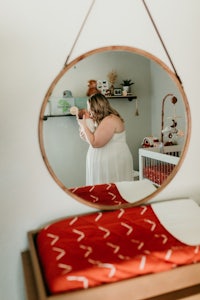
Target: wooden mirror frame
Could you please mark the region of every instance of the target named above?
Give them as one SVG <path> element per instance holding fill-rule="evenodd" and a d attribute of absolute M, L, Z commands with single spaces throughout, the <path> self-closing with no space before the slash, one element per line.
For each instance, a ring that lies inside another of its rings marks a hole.
<path fill-rule="evenodd" d="M 105 46 L 107 47 L 98 48 L 85 53 L 72 61 L 63 67 L 63 68 L 54 80 L 50 86 L 44 98 L 40 113 L 39 120 L 39 143 L 43 159 L 46 166 L 51 175 L 56 183 L 70 196 L 76 200 L 88 206 L 99 209 L 104 210 L 110 210 L 123 208 L 130 207 L 136 205 L 140 205 L 147 202 L 160 193 L 169 183 L 174 177 L 180 168 L 184 160 L 186 153 L 188 149 L 191 132 L 191 118 L 189 104 L 186 95 L 182 86 L 180 82 L 175 73 L 171 71 L 167 65 L 159 59 L 153 55 L 143 50 L 136 48 L 128 46 Z M 170 77 L 177 87 L 182 97 L 185 106 L 186 114 L 187 132 L 183 150 L 178 164 L 172 172 L 160 187 L 156 191 L 144 198 L 136 202 L 119 205 L 103 205 L 92 203 L 81 198 L 69 191 L 69 190 L 59 179 L 54 172 L 48 160 L 45 149 L 44 145 L 43 130 L 43 119 L 47 103 L 56 85 L 60 79 L 65 73 L 79 62 L 84 59 L 91 55 L 107 51 L 120 51 L 128 51 L 146 57 L 160 65 L 163 70 L 167 72 Z"/>

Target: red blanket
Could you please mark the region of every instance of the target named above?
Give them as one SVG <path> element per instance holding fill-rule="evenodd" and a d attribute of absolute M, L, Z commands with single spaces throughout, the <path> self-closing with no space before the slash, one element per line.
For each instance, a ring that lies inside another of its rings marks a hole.
<path fill-rule="evenodd" d="M 124 199 L 123 199 L 114 183 L 109 183 L 111 184 L 100 184 L 92 186 L 85 186 L 81 187 L 71 188 L 70 191 L 83 199 L 91 202 L 92 203 L 97 203 L 103 205 L 120 205 L 124 203 L 129 203 Z"/>
<path fill-rule="evenodd" d="M 188 246 L 175 239 L 161 224 L 150 206 L 141 206 L 126 209 L 122 209 L 110 212 L 99 212 L 65 219 L 51 224 L 40 231 L 37 236 L 36 242 L 39 258 L 42 268 L 46 285 L 50 294 L 54 294 L 71 290 L 86 288 L 120 280 L 144 274 L 159 272 L 173 268 L 179 265 L 189 264 L 200 261 L 200 253 L 199 246 Z"/>

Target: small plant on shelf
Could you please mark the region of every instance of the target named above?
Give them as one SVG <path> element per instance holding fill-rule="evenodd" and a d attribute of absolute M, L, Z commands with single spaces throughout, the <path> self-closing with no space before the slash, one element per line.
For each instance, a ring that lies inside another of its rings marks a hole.
<path fill-rule="evenodd" d="M 131 79 L 126 79 L 122 81 L 121 85 L 124 86 L 130 86 L 134 84 L 134 81 L 133 83 Z"/>
<path fill-rule="evenodd" d="M 131 79 L 127 79 L 123 80 L 121 84 L 123 88 L 123 95 L 125 95 L 129 93 L 131 93 L 131 85 L 135 84 L 133 83 Z"/>

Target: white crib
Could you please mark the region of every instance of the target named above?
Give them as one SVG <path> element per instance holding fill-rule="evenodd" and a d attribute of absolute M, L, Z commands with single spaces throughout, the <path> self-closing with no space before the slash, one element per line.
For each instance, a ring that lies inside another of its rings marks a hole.
<path fill-rule="evenodd" d="M 165 146 L 161 149 L 157 147 L 145 148 L 140 148 L 139 151 L 139 180 L 146 179 L 150 180 L 151 182 L 157 186 L 160 186 L 167 178 L 170 175 L 174 168 L 178 163 L 180 158 L 181 152 L 181 146 L 179 145 L 174 145 L 172 146 Z"/>

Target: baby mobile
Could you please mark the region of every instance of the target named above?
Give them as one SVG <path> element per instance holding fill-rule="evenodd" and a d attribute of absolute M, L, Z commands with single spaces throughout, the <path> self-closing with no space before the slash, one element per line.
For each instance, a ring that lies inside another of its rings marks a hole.
<path fill-rule="evenodd" d="M 176 97 L 172 94 L 168 94 L 163 98 L 162 105 L 162 115 L 161 134 L 161 141 L 163 144 L 164 138 L 164 136 L 167 136 L 168 139 L 167 140 L 165 143 L 166 147 L 168 145 L 172 145 L 176 144 L 176 142 L 175 138 L 179 136 L 182 137 L 184 136 L 184 132 L 181 130 L 177 128 L 178 122 L 177 124 L 177 119 L 181 117 L 179 116 L 177 116 L 176 113 L 176 109 L 175 105 L 177 102 L 178 101 Z M 168 97 L 171 97 L 171 102 L 173 105 L 173 112 L 172 116 L 166 118 L 171 120 L 171 125 L 167 125 L 164 129 L 164 115 L 165 111 L 164 106 L 165 102 Z"/>

